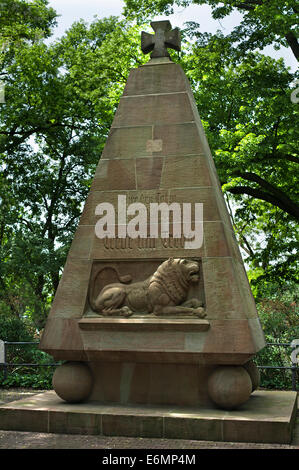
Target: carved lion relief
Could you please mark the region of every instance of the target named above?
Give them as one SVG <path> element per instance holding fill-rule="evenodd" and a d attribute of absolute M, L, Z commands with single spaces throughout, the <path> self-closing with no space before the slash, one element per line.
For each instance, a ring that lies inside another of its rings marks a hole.
<path fill-rule="evenodd" d="M 188 293 L 191 286 L 199 282 L 200 278 L 200 269 L 198 261 L 179 258 L 170 258 L 158 266 L 155 272 L 143 281 L 133 282 L 130 274 L 121 276 L 115 268 L 110 267 L 115 273 L 119 282 L 106 284 L 96 296 L 95 293 L 95 288 L 99 274 L 106 268 L 105 267 L 98 272 L 91 284 L 91 288 L 89 294 L 89 302 L 93 311 L 103 316 L 115 316 L 128 317 L 134 314 L 151 314 L 157 316 L 196 316 L 203 319 L 206 315 L 202 301 L 196 298 L 188 298 Z"/>

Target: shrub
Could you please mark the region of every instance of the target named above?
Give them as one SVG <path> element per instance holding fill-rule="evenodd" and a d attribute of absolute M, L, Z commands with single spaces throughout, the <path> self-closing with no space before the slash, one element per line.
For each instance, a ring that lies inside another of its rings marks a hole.
<path fill-rule="evenodd" d="M 24 341 L 34 341 L 34 327 L 28 324 L 23 320 L 16 317 L 8 317 L 0 314 L 0 339 L 4 341 L 17 342 Z"/>
<path fill-rule="evenodd" d="M 43 390 L 52 388 L 52 377 L 53 371 L 51 367 L 47 368 L 43 368 L 43 371 L 33 371 L 28 369 L 26 374 L 26 369 L 24 368 L 22 372 L 15 372 L 8 374 L 7 378 L 5 380 L 3 372 L 0 375 L 0 382 L 1 386 L 5 388 L 16 387 L 28 388 L 41 389 Z"/>
<path fill-rule="evenodd" d="M 281 298 L 267 299 L 262 300 L 257 306 L 261 322 L 267 343 L 291 343 L 293 339 L 299 338 L 299 314 L 297 305 L 294 300 L 285 298 L 282 295 Z M 283 366 L 287 367 L 291 366 L 291 348 L 282 346 L 267 346 L 257 354 L 255 361 L 257 365 L 279 366 Z M 292 371 L 289 369 L 261 369 L 261 386 L 265 388 L 280 389 L 292 389 Z M 297 385 L 299 381 L 298 370 L 297 372 Z"/>
<path fill-rule="evenodd" d="M 36 367 L 13 365 L 8 367 L 8 373 L 6 378 L 4 378 L 4 371 L 0 372 L 0 386 L 8 388 L 11 387 L 26 387 L 38 389 L 50 389 L 52 386 L 52 378 L 54 367 Z M 22 344 L 18 345 L 6 345 L 6 359 L 8 363 L 17 364 L 50 364 L 54 363 L 53 358 L 48 354 L 37 349 L 38 344 Z M 35 330 L 33 326 L 20 319 L 12 317 L 5 317 L 0 314 L 0 339 L 10 342 L 35 342 L 36 340 L 34 336 Z"/>

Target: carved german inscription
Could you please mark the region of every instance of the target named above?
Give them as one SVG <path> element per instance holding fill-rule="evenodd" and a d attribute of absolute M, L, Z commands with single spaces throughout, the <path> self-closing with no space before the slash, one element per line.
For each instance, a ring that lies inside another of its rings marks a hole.
<path fill-rule="evenodd" d="M 127 236 L 126 238 L 121 238 L 117 237 L 113 238 L 104 237 L 104 248 L 107 250 L 132 250 L 136 248 L 139 250 L 150 249 L 156 249 L 157 245 L 156 239 L 148 237 L 146 238 L 138 238 L 134 240 Z M 184 248 L 187 239 L 183 236 L 180 238 L 175 238 L 171 235 L 167 238 L 161 238 L 160 247 L 167 249 L 173 249 Z"/>

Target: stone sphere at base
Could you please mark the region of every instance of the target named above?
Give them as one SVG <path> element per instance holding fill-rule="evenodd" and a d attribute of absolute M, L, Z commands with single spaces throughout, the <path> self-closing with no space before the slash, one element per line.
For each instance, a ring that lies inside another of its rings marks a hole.
<path fill-rule="evenodd" d="M 252 389 L 252 383 L 248 372 L 241 366 L 219 366 L 212 373 L 208 381 L 208 393 L 213 402 L 221 408 L 231 410 L 237 408 L 249 399 Z"/>
<path fill-rule="evenodd" d="M 258 368 L 255 363 L 251 360 L 243 365 L 243 366 L 250 376 L 252 383 L 252 392 L 258 388 L 260 384 L 260 372 Z"/>
<path fill-rule="evenodd" d="M 79 362 L 68 362 L 58 367 L 53 375 L 52 384 L 55 391 L 58 396 L 67 402 L 72 403 L 78 403 L 87 399 L 91 392 L 93 383 L 93 380 L 91 372 L 89 368 L 86 364 Z"/>

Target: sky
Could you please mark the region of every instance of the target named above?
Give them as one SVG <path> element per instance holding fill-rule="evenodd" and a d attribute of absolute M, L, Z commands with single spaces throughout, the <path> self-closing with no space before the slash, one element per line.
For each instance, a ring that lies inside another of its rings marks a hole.
<path fill-rule="evenodd" d="M 58 19 L 58 27 L 55 28 L 53 39 L 61 37 L 66 29 L 70 27 L 74 21 L 77 21 L 82 18 L 89 23 L 93 21 L 96 14 L 100 19 L 112 15 L 117 16 L 121 16 L 124 4 L 124 0 L 49 0 L 49 4 L 61 15 Z M 175 14 L 167 17 L 171 22 L 173 27 L 182 27 L 184 22 L 189 21 L 195 21 L 200 24 L 202 32 L 215 32 L 218 28 L 225 34 L 229 33 L 236 25 L 240 23 L 242 15 L 237 12 L 232 13 L 230 16 L 220 21 L 212 19 L 211 8 L 206 5 L 192 5 L 185 9 L 181 7 L 175 9 Z M 276 58 L 283 57 L 285 61 L 286 65 L 290 66 L 293 72 L 297 69 L 297 61 L 290 50 L 283 48 L 279 51 L 275 51 L 271 46 L 264 48 L 264 53 Z M 155 16 L 150 20 L 157 20 L 166 19 L 165 15 L 160 16 Z"/>

